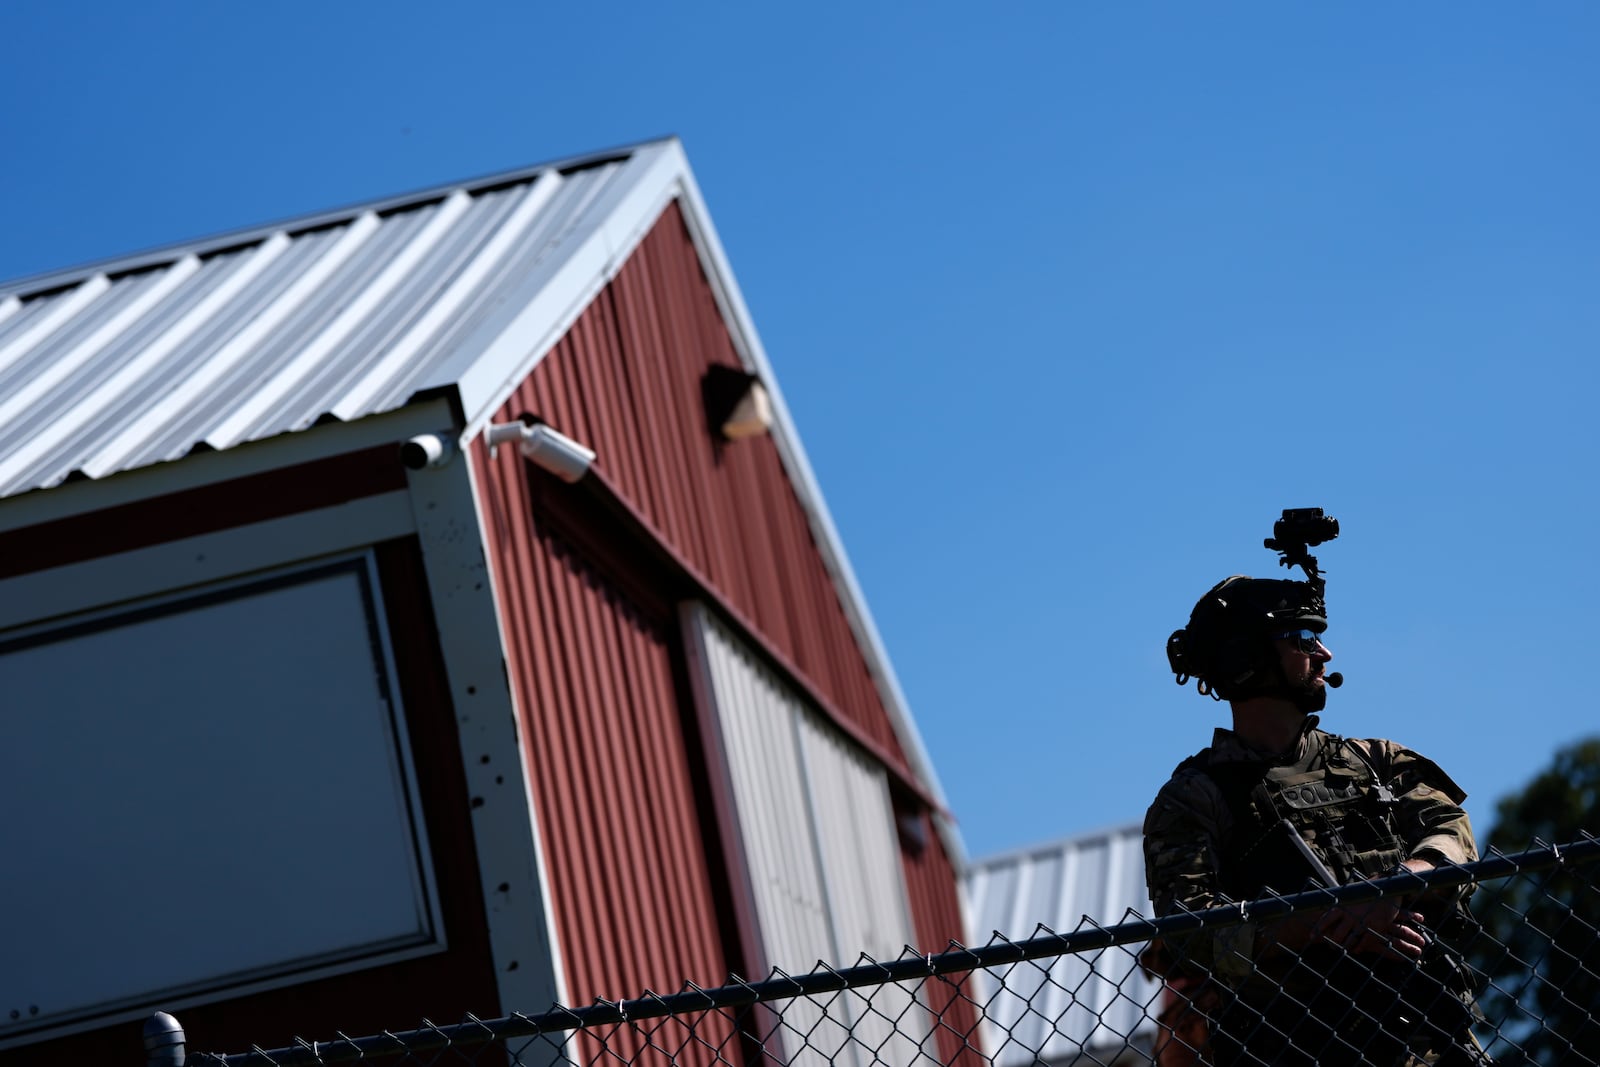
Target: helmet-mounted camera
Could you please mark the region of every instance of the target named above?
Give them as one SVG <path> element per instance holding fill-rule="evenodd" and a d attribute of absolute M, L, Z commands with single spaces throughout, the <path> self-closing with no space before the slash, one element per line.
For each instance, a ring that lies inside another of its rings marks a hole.
<path fill-rule="evenodd" d="M 1316 559 L 1308 554 L 1307 549 L 1335 539 L 1339 536 L 1339 524 L 1336 518 L 1325 515 L 1322 508 L 1284 509 L 1281 519 L 1274 522 L 1273 536 L 1264 540 L 1263 546 L 1280 554 L 1279 565 L 1285 567 L 1299 565 L 1320 594 L 1324 584 L 1319 573 Z"/>

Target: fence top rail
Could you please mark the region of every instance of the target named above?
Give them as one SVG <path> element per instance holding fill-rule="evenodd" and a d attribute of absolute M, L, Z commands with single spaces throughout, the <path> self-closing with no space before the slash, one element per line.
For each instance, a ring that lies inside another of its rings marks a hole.
<path fill-rule="evenodd" d="M 334 1041 L 300 1042 L 283 1048 L 230 1054 L 192 1053 L 186 1061 L 188 1067 L 300 1067 L 356 1061 L 370 1057 L 470 1047 L 721 1008 L 742 1008 L 773 1001 L 961 973 L 980 969 L 1151 941 L 1160 937 L 1257 920 L 1282 918 L 1299 911 L 1372 900 L 1390 894 L 1406 894 L 1600 862 L 1600 839 L 1586 834 L 1582 840 L 1560 845 L 1541 845 L 1512 855 L 1496 853 L 1472 863 L 1275 896 L 1150 919 L 1133 914 L 1118 925 L 1102 926 L 1085 916 L 1078 929 L 1060 934 L 1041 925 L 1030 939 L 1010 940 L 996 931 L 990 944 L 968 948 L 953 941 L 947 952 L 920 954 L 909 948 L 899 959 L 878 962 L 864 955 L 858 965 L 835 969 L 820 961 L 815 971 L 791 975 L 775 969 L 770 978 L 752 982 L 732 976 L 728 985 L 707 989 L 688 983 L 682 992 L 662 995 L 647 990 L 641 997 L 574 1007 L 557 1006 L 539 1015 L 516 1013 L 488 1021 L 469 1016 L 466 1021 L 354 1038 L 339 1035 Z"/>

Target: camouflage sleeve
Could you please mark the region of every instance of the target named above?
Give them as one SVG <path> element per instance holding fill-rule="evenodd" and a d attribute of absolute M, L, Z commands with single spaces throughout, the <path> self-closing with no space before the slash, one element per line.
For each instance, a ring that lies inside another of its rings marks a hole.
<path fill-rule="evenodd" d="M 1166 783 L 1148 810 L 1143 827 L 1143 843 L 1148 891 L 1158 916 L 1210 907 L 1217 903 L 1220 890 L 1217 864 L 1218 844 L 1225 829 L 1223 823 L 1229 816 L 1218 789 L 1204 774 L 1178 774 Z"/>
<path fill-rule="evenodd" d="M 1143 828 L 1143 844 L 1148 891 L 1157 916 L 1210 908 L 1222 903 L 1218 862 L 1219 844 L 1231 818 L 1217 786 L 1203 773 L 1179 773 L 1164 786 L 1147 812 Z M 1224 974 L 1248 971 L 1254 937 L 1253 924 L 1234 924 L 1211 933 L 1169 938 L 1169 946 L 1186 962 Z"/>
<path fill-rule="evenodd" d="M 1406 842 L 1408 858 L 1427 852 L 1436 852 L 1450 862 L 1459 864 L 1475 861 L 1478 855 L 1468 815 L 1461 806 L 1467 794 L 1433 761 L 1393 742 L 1373 739 L 1365 743 L 1388 778 L 1387 784 L 1397 797 L 1397 830 Z"/>

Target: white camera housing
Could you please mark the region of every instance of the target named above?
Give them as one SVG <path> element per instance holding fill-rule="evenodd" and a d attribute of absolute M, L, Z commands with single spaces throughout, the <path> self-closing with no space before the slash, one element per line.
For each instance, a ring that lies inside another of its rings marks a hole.
<path fill-rule="evenodd" d="M 503 444 L 515 443 L 522 455 L 563 480 L 572 484 L 582 478 L 596 458 L 596 452 L 543 424 L 525 425 L 518 422 L 489 425 L 484 438 L 493 450 Z"/>

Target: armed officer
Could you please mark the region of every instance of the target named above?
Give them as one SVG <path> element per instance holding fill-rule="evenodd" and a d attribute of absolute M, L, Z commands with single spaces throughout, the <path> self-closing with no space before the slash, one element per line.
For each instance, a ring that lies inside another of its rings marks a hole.
<path fill-rule="evenodd" d="M 1180 685 L 1194 678 L 1200 693 L 1230 702 L 1233 729 L 1216 729 L 1211 745 L 1179 765 L 1150 808 L 1143 827 L 1148 887 L 1158 916 L 1311 888 L 1473 861 L 1477 856 L 1461 790 L 1435 762 L 1388 740 L 1345 738 L 1317 729 L 1329 688 L 1343 681 L 1327 667 L 1325 584 L 1306 548 L 1337 536 L 1337 522 L 1317 509 L 1287 510 L 1266 545 L 1306 571 L 1307 582 L 1234 576 L 1217 584 L 1197 602 L 1187 625 L 1168 640 L 1169 661 Z M 1193 1002 L 1208 1018 L 1213 1063 L 1301 1064 L 1488 1063 L 1469 1033 L 1474 1009 L 1465 970 L 1434 932 L 1465 916 L 1461 893 L 1442 889 L 1410 901 L 1390 897 L 1265 924 L 1242 922 L 1187 935 L 1168 945 L 1174 984 L 1198 989 Z"/>

